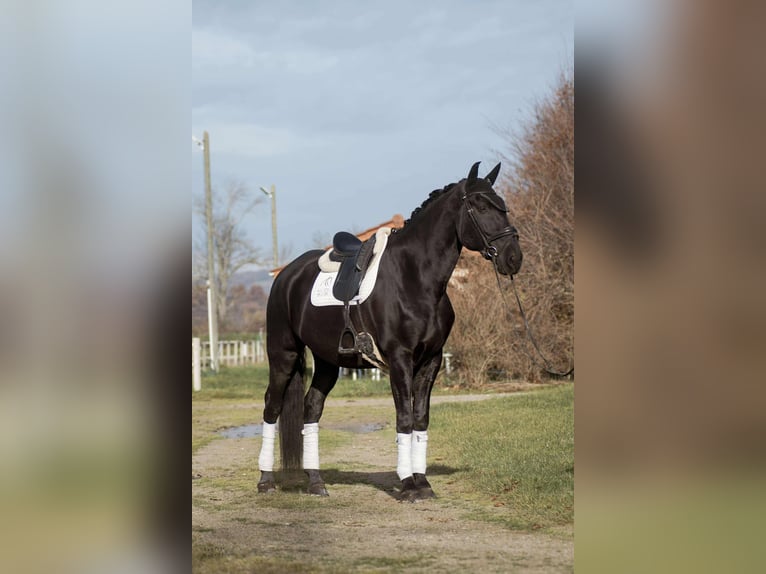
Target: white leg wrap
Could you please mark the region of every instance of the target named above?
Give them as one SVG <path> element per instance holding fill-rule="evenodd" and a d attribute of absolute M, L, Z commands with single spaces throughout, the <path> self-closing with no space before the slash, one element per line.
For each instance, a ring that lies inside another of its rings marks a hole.
<path fill-rule="evenodd" d="M 412 436 L 412 473 L 425 474 L 426 472 L 426 459 L 428 435 L 427 431 L 413 431 Z"/>
<path fill-rule="evenodd" d="M 263 471 L 273 472 L 274 458 L 274 448 L 276 432 L 276 423 L 272 424 L 264 422 L 263 424 L 262 437 L 262 444 L 259 459 L 259 469 Z"/>
<path fill-rule="evenodd" d="M 318 423 L 305 423 L 302 433 L 303 435 L 303 468 L 307 470 L 312 469 L 319 470 L 319 428 Z"/>
<path fill-rule="evenodd" d="M 397 433 L 398 458 L 397 469 L 397 473 L 400 479 L 403 480 L 412 475 L 412 434 Z"/>

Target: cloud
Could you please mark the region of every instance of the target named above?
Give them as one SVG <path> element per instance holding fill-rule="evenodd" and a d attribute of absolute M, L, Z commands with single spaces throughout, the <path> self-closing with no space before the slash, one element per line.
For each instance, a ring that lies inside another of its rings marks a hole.
<path fill-rule="evenodd" d="M 228 32 L 214 30 L 207 28 L 192 28 L 192 66 L 194 70 L 203 72 L 207 69 L 253 67 L 259 63 L 259 56 L 245 40 L 232 35 Z"/>
<path fill-rule="evenodd" d="M 283 192 L 280 225 L 300 209 L 311 190 L 320 189 L 328 211 L 349 196 L 365 194 L 358 206 L 360 221 L 366 223 L 414 208 L 424 198 L 411 192 L 422 189 L 423 193 L 462 176 L 473 161 L 485 158 L 503 145 L 490 125 L 515 125 L 533 100 L 555 81 L 571 40 L 572 1 L 563 0 L 459 2 L 455 0 L 415 3 L 396 0 L 379 9 L 350 0 L 334 0 L 320 3 L 260 3 L 195 0 L 193 23 L 193 127 L 209 130 L 217 173 L 260 182 L 273 181 Z M 306 232 L 303 225 L 286 225 L 285 238 Z M 319 207 L 311 216 L 327 221 L 334 217 Z"/>
<path fill-rule="evenodd" d="M 209 122 L 196 122 L 200 125 L 205 125 L 211 136 L 211 147 L 218 154 L 229 154 L 233 156 L 255 158 L 265 158 L 297 153 L 309 147 L 316 147 L 318 143 L 291 130 L 282 128 L 272 128 L 252 123 L 211 121 Z"/>
<path fill-rule="evenodd" d="M 335 66 L 338 60 L 337 56 L 305 48 L 280 49 L 276 48 L 262 49 L 253 45 L 254 41 L 252 37 L 233 35 L 229 32 L 221 32 L 211 28 L 192 28 L 192 59 L 193 69 L 200 74 L 223 70 L 240 73 L 255 69 L 260 72 L 312 75 L 325 72 Z"/>

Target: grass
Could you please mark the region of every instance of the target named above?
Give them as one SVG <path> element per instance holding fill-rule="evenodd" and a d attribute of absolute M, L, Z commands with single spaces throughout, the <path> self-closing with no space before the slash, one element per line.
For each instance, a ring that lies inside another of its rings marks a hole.
<path fill-rule="evenodd" d="M 255 572 L 262 574 L 283 574 L 287 572 L 298 574 L 303 573 L 307 574 L 317 572 L 315 567 L 307 563 L 275 557 L 269 557 L 248 555 L 242 556 L 233 555 L 225 550 L 214 545 L 204 544 L 192 544 L 192 557 L 193 571 L 197 574 L 217 574 Z M 321 570 L 325 572 L 332 572 L 327 570 Z"/>
<path fill-rule="evenodd" d="M 222 366 L 218 373 L 209 372 L 203 375 L 201 383 L 202 391 L 192 392 L 192 401 L 208 401 L 214 399 L 249 399 L 262 400 L 268 384 L 268 364 L 251 366 L 229 367 Z"/>
<path fill-rule="evenodd" d="M 218 374 L 208 373 L 202 376 L 202 391 L 192 393 L 193 401 L 208 401 L 214 399 L 252 399 L 261 401 L 268 385 L 268 365 L 253 365 L 255 366 L 222 367 Z M 339 379 L 330 396 L 337 398 L 348 398 L 382 396 L 386 396 L 391 394 L 388 378 L 384 377 L 377 381 L 365 376 L 354 381 L 349 378 Z M 309 365 L 305 385 L 307 389 L 310 383 L 311 369 Z"/>
<path fill-rule="evenodd" d="M 514 529 L 534 530 L 572 523 L 574 498 L 574 385 L 565 384 L 525 395 L 472 403 L 435 405 L 432 409 L 430 432 L 434 438 L 429 443 L 429 458 L 435 462 L 446 461 L 460 471 L 450 477 L 449 490 L 478 502 L 477 517 L 500 522 Z"/>
<path fill-rule="evenodd" d="M 203 373 L 201 391 L 191 393 L 193 401 L 209 401 L 213 399 L 251 399 L 261 401 L 268 385 L 268 364 L 231 367 L 222 366 L 218 373 Z M 330 396 L 336 398 L 391 397 L 390 381 L 384 374 L 379 381 L 366 376 L 353 380 L 347 377 L 339 379 Z M 506 384 L 488 385 L 479 389 L 467 387 L 454 377 L 450 378 L 440 375 L 434 388 L 433 395 L 446 394 L 462 394 L 474 392 L 491 393 L 512 390 L 520 390 Z M 307 389 L 310 383 L 311 369 L 309 364 L 305 385 Z"/>
<path fill-rule="evenodd" d="M 192 454 L 200 448 L 208 444 L 217 437 L 216 431 L 227 427 L 258 423 L 261 421 L 261 410 L 253 408 L 243 408 L 242 400 L 196 400 L 192 402 Z"/>

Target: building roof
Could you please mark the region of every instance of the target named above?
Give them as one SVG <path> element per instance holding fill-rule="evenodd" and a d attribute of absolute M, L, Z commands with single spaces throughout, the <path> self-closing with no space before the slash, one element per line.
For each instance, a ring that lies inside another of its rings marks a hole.
<path fill-rule="evenodd" d="M 396 229 L 402 228 L 404 225 L 404 217 L 400 214 L 396 214 L 389 220 L 381 223 L 356 234 L 356 235 L 361 241 L 365 241 L 377 232 L 381 227 L 390 227 Z M 269 275 L 272 277 L 276 277 L 286 266 L 286 264 L 269 271 Z M 323 248 L 325 250 L 329 249 L 333 245 L 328 245 Z"/>

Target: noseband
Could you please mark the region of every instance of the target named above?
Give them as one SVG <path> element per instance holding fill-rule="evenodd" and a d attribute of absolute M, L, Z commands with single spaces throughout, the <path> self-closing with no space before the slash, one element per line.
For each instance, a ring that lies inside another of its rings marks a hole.
<path fill-rule="evenodd" d="M 492 243 L 505 236 L 511 236 L 518 239 L 518 230 L 513 226 L 508 226 L 499 232 L 493 235 L 488 235 L 482 228 L 477 218 L 469 196 L 484 195 L 489 197 L 496 196 L 494 193 L 484 192 L 476 192 L 469 195 L 466 191 L 462 192 L 461 199 L 469 216 L 480 236 L 484 245 L 484 249 L 480 253 L 488 260 L 494 260 L 498 255 L 498 248 Z M 490 200 L 492 207 L 500 211 L 507 213 L 509 209 L 499 207 L 495 202 Z"/>

